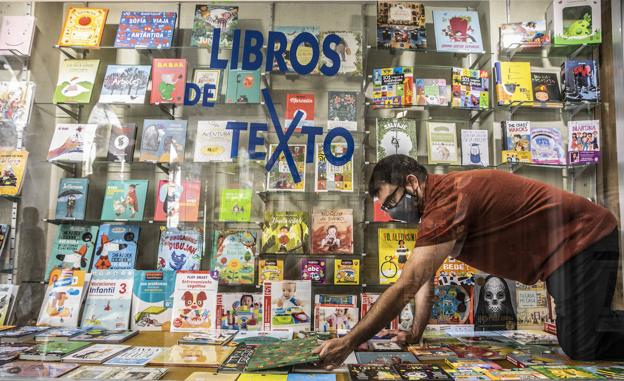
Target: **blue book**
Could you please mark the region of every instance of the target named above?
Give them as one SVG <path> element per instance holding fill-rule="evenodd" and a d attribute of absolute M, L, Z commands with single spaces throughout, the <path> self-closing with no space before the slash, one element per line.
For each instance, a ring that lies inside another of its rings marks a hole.
<path fill-rule="evenodd" d="M 147 180 L 108 180 L 101 215 L 101 219 L 107 221 L 139 221 L 143 220 L 145 202 L 149 181 Z"/>
<path fill-rule="evenodd" d="M 102 270 L 111 269 L 133 269 L 135 264 L 140 228 L 136 225 L 116 224 L 102 224 L 97 238 L 94 261 L 94 269 Z"/>
<path fill-rule="evenodd" d="M 561 80 L 563 88 L 563 97 L 565 102 L 598 102 L 600 99 L 600 89 L 598 73 L 598 68 L 594 60 L 589 59 L 587 60 L 567 60 L 562 64 L 561 75 Z"/>
<path fill-rule="evenodd" d="M 87 178 L 62 178 L 59 185 L 59 190 L 57 196 L 57 200 L 55 218 L 61 220 L 84 220 L 85 215 L 89 181 Z"/>
<path fill-rule="evenodd" d="M 131 330 L 148 331 L 169 331 L 171 326 L 173 299 L 176 273 L 173 271 L 157 271 L 150 270 L 146 271 L 135 271 L 134 280 L 131 322 Z"/>
<path fill-rule="evenodd" d="M 203 253 L 202 247 L 203 242 L 202 233 L 197 230 L 191 229 L 185 230 L 169 229 L 162 232 L 158 250 L 158 259 L 157 268 L 160 270 L 171 270 L 175 271 L 184 270 L 200 270 L 201 261 Z"/>
<path fill-rule="evenodd" d="M 251 71 L 234 69 L 236 70 L 229 70 L 227 77 L 226 99 L 226 103 L 260 103 L 260 81 L 261 75 L 259 70 Z"/>
<path fill-rule="evenodd" d="M 146 12 L 122 11 L 120 20 L 114 45 L 117 48 L 135 48 L 158 49 L 166 49 L 171 47 L 173 37 L 176 25 L 177 12 Z"/>
<path fill-rule="evenodd" d="M 94 250 L 95 242 L 98 232 L 98 226 L 86 226 L 66 224 L 61 224 L 58 229 L 56 237 L 51 249 L 50 256 L 48 260 L 45 277 L 46 282 L 51 271 L 56 268 L 81 270 L 87 272 L 90 268 Z"/>
<path fill-rule="evenodd" d="M 132 297 L 131 291 L 133 287 L 134 275 L 134 270 L 94 270 L 90 281 L 84 309 L 83 311 L 81 327 L 96 327 L 111 330 L 128 330 Z"/>
<path fill-rule="evenodd" d="M 434 25 L 437 51 L 446 52 L 479 53 L 483 52 L 483 45 L 480 27 L 478 12 L 465 10 L 458 8 L 453 9 L 446 9 L 433 11 Z"/>
<path fill-rule="evenodd" d="M 187 120 L 173 120 L 145 119 L 143 127 L 139 161 L 159 163 L 175 163 L 184 161 L 185 144 L 186 140 Z"/>

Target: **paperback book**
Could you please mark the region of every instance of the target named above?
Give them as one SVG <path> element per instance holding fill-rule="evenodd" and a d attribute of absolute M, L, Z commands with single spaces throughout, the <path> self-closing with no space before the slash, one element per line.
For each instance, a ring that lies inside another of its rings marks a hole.
<path fill-rule="evenodd" d="M 215 330 L 211 330 L 199 332 L 194 332 L 190 333 L 178 340 L 178 344 L 185 345 L 226 345 L 236 334 L 239 330 L 225 330 L 227 329 L 219 330 L 220 329 Z"/>
<path fill-rule="evenodd" d="M 191 39 L 190 45 L 198 47 L 211 47 L 213 43 L 213 38 L 214 29 L 218 28 L 220 32 L 218 44 L 220 48 L 228 48 L 232 46 L 233 40 L 233 32 L 238 26 L 238 17 L 239 7 L 235 6 L 217 6 L 197 4 L 195 8 Z"/>
<path fill-rule="evenodd" d="M 47 159 L 49 161 L 57 161 L 81 163 L 86 163 L 92 161 L 95 155 L 95 150 L 94 141 L 98 124 L 74 124 L 56 123 L 55 130 L 49 148 Z"/>
<path fill-rule="evenodd" d="M 35 342 L 53 342 L 51 341 L 60 342 L 66 342 L 79 335 L 83 333 L 85 330 L 81 328 L 64 328 L 52 328 L 40 334 L 34 335 Z"/>
<path fill-rule="evenodd" d="M 286 67 L 284 68 L 279 66 L 276 59 L 273 66 L 274 71 L 289 72 L 293 72 L 294 70 L 292 66 L 290 55 L 291 50 L 291 46 L 296 36 L 304 32 L 309 33 L 318 41 L 320 34 L 320 30 L 318 26 L 276 26 L 275 31 L 284 33 L 286 36 L 286 48 L 283 56 Z M 297 62 L 301 65 L 309 64 L 312 60 L 313 56 L 313 51 L 312 47 L 301 43 L 296 51 Z M 317 68 L 312 71 L 313 74 L 318 73 Z"/>
<path fill-rule="evenodd" d="M 25 326 L 21 327 L 13 327 L 6 329 L 0 331 L 0 343 L 4 344 L 11 343 L 30 342 L 34 339 L 35 335 L 40 334 L 50 329 L 49 327 L 39 326 Z"/>
<path fill-rule="evenodd" d="M 400 374 L 396 371 L 394 367 L 390 365 L 374 364 L 349 364 L 348 367 L 350 376 L 352 381 L 364 381 L 387 380 L 395 380 L 399 381 L 403 379 Z"/>
<path fill-rule="evenodd" d="M 21 192 L 26 172 L 27 164 L 27 160 L 29 155 L 28 151 L 21 150 L 19 151 L 0 151 L 0 195 L 9 196 L 18 196 Z"/>
<path fill-rule="evenodd" d="M 319 41 L 321 45 L 328 34 L 336 34 L 340 39 L 335 48 L 335 51 L 340 58 L 340 66 L 338 74 L 362 75 L 363 71 L 362 38 L 362 33 L 357 31 L 333 31 L 321 33 Z M 319 66 L 326 64 L 331 66 L 332 62 L 323 54 L 321 54 L 321 58 L 319 62 Z"/>
<path fill-rule="evenodd" d="M 307 247 L 309 235 L 309 229 L 307 224 L 308 216 L 308 212 L 282 211 L 277 211 L 273 212 L 265 212 L 261 243 L 262 241 L 261 253 L 289 254 L 287 253 L 303 254 L 308 252 Z"/>
<path fill-rule="evenodd" d="M 231 151 L 233 132 L 225 128 L 229 121 L 211 121 L 206 120 L 197 122 L 197 130 L 194 149 L 194 153 L 193 162 L 231 162 L 232 158 L 230 157 Z"/>
<path fill-rule="evenodd" d="M 475 53 L 482 53 L 484 49 L 482 39 L 478 12 L 474 11 L 462 10 L 456 7 L 456 10 L 449 9 L 433 11 L 434 25 L 436 41 L 436 50 L 444 52 Z"/>
<path fill-rule="evenodd" d="M 60 181 L 56 205 L 55 218 L 59 220 L 84 220 L 85 216 L 89 182 L 88 178 L 62 178 Z"/>
<path fill-rule="evenodd" d="M 50 362 L 17 361 L 16 361 L 2 365 L 0 368 L 0 377 L 15 378 L 13 377 L 34 378 L 58 378 L 79 367 L 79 364 L 73 364 Z"/>
<path fill-rule="evenodd" d="M 18 55 L 27 56 L 31 56 L 32 45 L 35 29 L 35 17 L 26 15 L 21 16 L 7 15 L 3 15 L 0 21 L 0 54 L 5 55 L 11 55 L 14 51 Z"/>
<path fill-rule="evenodd" d="M 338 254 L 353 254 L 353 209 L 326 209 L 314 208 L 312 214 L 312 253 L 317 254 L 335 253 Z"/>
<path fill-rule="evenodd" d="M 339 127 L 342 127 L 353 132 L 357 130 L 357 92 L 343 91 L 328 91 L 328 118 L 327 125 L 328 129 Z"/>
<path fill-rule="evenodd" d="M 426 28 L 425 9 L 423 4 L 412 1 L 377 1 L 377 47 L 400 49 L 427 49 Z"/>
<path fill-rule="evenodd" d="M 256 331 L 261 329 L 263 320 L 263 299 L 261 293 L 254 293 L 226 292 L 217 294 L 217 316 L 219 327 L 226 330 L 234 330 L 245 331 L 247 330 Z"/>
<path fill-rule="evenodd" d="M 110 269 L 114 270 L 133 269 L 135 264 L 140 228 L 136 225 L 124 224 L 101 224 L 97 237 L 93 269 L 104 270 Z"/>
<path fill-rule="evenodd" d="M 548 380 L 549 378 L 535 370 L 531 369 L 505 369 L 503 370 L 488 370 L 485 374 L 492 380 L 506 380 L 510 381 L 517 380 L 517 381 L 524 380 L 531 380 L 542 379 Z"/>
<path fill-rule="evenodd" d="M 178 271 L 176 277 L 175 289 L 174 293 L 171 332 L 191 332 L 199 330 L 211 329 L 216 327 L 216 303 L 218 282 L 209 271 Z"/>
<path fill-rule="evenodd" d="M 112 126 L 108 149 L 107 157 L 107 161 L 124 162 L 132 163 L 134 154 L 136 131 L 137 133 L 137 125 L 134 123 L 127 123 L 123 125 L 116 125 Z"/>
<path fill-rule="evenodd" d="M 327 275 L 327 261 L 324 259 L 302 259 L 300 265 L 300 280 L 309 280 L 316 284 L 325 284 Z"/>
<path fill-rule="evenodd" d="M 385 157 L 396 154 L 402 154 L 417 158 L 418 153 L 416 120 L 402 118 L 400 119 L 376 119 L 376 153 L 378 162 Z"/>
<path fill-rule="evenodd" d="M 532 285 L 525 285 L 516 281 L 516 293 L 517 319 L 518 329 L 523 330 L 538 330 L 543 329 L 545 322 L 549 320 L 548 296 L 545 283 L 540 281 Z"/>
<path fill-rule="evenodd" d="M 221 92 L 221 78 L 222 74 L 220 69 L 213 69 L 203 68 L 195 68 L 193 72 L 193 83 L 199 86 L 201 99 L 204 100 L 204 99 L 208 102 L 216 103 L 219 101 Z M 215 87 L 212 93 L 205 94 L 206 89 L 204 85 L 211 85 Z"/>
<path fill-rule="evenodd" d="M 152 62 L 152 82 L 150 98 L 150 104 L 170 103 L 171 104 L 182 104 L 183 102 L 186 79 L 187 62 L 185 58 L 166 59 L 164 58 L 154 58 Z"/>
<path fill-rule="evenodd" d="M 455 123 L 439 122 L 428 122 L 427 126 L 428 140 L 428 164 L 457 164 L 459 160 L 457 149 L 457 140 L 456 127 Z"/>
<path fill-rule="evenodd" d="M 46 289 L 43 301 L 37 322 L 37 325 L 44 325 L 52 327 L 57 327 L 76 328 L 78 325 L 78 320 L 85 289 L 85 272 L 80 270 L 55 269 L 50 274 L 50 279 Z"/>
<path fill-rule="evenodd" d="M 63 342 L 52 341 L 50 342 L 38 344 L 23 353 L 19 356 L 20 360 L 42 361 L 52 361 L 56 362 L 61 361 L 62 358 L 70 354 L 91 345 L 89 343 L 69 341 Z"/>
<path fill-rule="evenodd" d="M 140 155 L 139 161 L 159 163 L 179 163 L 184 161 L 184 157 L 187 127 L 187 120 L 176 120 L 144 119 Z"/>
<path fill-rule="evenodd" d="M 516 162 L 531 162 L 531 127 L 529 121 L 501 121 L 502 130 L 503 150 L 503 162 L 507 161 Z M 505 160 L 506 151 L 509 160 Z"/>
<path fill-rule="evenodd" d="M 334 284 L 339 285 L 358 285 L 360 282 L 360 259 L 334 259 Z"/>
<path fill-rule="evenodd" d="M 473 299 L 474 287 L 466 285 L 438 285 L 434 287 L 434 302 L 432 307 L 432 311 L 429 324 L 457 325 L 462 324 L 473 324 Z"/>
<path fill-rule="evenodd" d="M 504 279 L 496 276 L 484 274 L 475 275 L 475 330 L 491 331 L 502 330 L 513 330 L 517 329 L 515 282 Z"/>
<path fill-rule="evenodd" d="M 11 225 L 9 224 L 0 224 L 0 257 L 3 253 L 7 242 L 9 240 L 10 236 Z"/>
<path fill-rule="evenodd" d="M 467 68 L 460 68 L 454 67 L 452 74 L 452 90 L 451 107 L 474 109 L 485 109 L 489 107 L 489 75 L 488 71 L 482 70 L 475 70 Z"/>
<path fill-rule="evenodd" d="M 132 299 L 132 293 L 134 277 L 134 270 L 93 270 L 82 315 L 82 322 L 81 327 L 96 327 L 113 330 L 116 329 L 121 329 L 125 330 L 129 329 L 130 310 Z"/>
<path fill-rule="evenodd" d="M 166 348 L 151 361 L 149 365 L 160 365 L 182 367 L 192 367 L 217 368 L 223 363 L 234 350 L 234 347 L 228 346 L 206 345 L 175 345 Z"/>
<path fill-rule="evenodd" d="M 551 366 L 566 365 L 570 363 L 569 359 L 567 357 L 554 353 L 549 353 L 535 354 L 518 352 L 516 353 L 511 353 L 507 355 L 506 360 L 511 363 L 514 367 L 521 368 L 532 368 L 538 366 Z"/>
<path fill-rule="evenodd" d="M 417 360 L 426 361 L 436 360 L 435 361 L 443 360 L 448 357 L 456 356 L 456 353 L 449 348 L 445 346 L 439 345 L 424 344 L 420 345 L 409 345 L 407 349 L 419 359 Z"/>
<path fill-rule="evenodd" d="M 246 331 L 239 331 L 237 335 L 234 337 L 233 342 L 240 346 L 241 344 L 255 346 L 266 344 L 282 343 L 282 342 L 290 340 L 293 338 L 293 333 L 291 330 L 267 331 L 254 331 L 248 330 Z"/>
<path fill-rule="evenodd" d="M 601 2 L 582 0 L 563 0 L 552 3 L 548 8 L 546 14 L 547 19 L 546 21 L 547 25 L 551 25 L 553 38 L 555 45 L 569 45 L 600 44 L 602 41 L 601 34 L 602 30 L 601 25 Z"/>
<path fill-rule="evenodd" d="M 247 372 L 257 371 L 313 362 L 319 361 L 319 355 L 312 351 L 319 345 L 316 337 L 314 336 L 301 339 L 295 339 L 281 343 L 278 345 L 262 345 L 257 347 L 246 368 Z"/>
<path fill-rule="evenodd" d="M 262 285 L 266 281 L 279 281 L 283 280 L 284 276 L 284 261 L 280 259 L 260 259 L 258 262 L 258 285 Z"/>
<path fill-rule="evenodd" d="M 554 73 L 538 72 L 531 72 L 531 78 L 533 90 L 533 94 L 534 106 L 543 107 L 561 107 L 562 100 L 559 83 L 558 75 Z"/>
<path fill-rule="evenodd" d="M 253 191 L 252 189 L 226 189 L 228 188 L 222 190 L 219 204 L 219 221 L 246 222 L 251 222 L 251 215 Z"/>
<path fill-rule="evenodd" d="M 87 226 L 68 224 L 61 224 L 58 229 L 56 237 L 51 249 L 46 268 L 45 279 L 47 280 L 53 269 L 68 269 L 81 270 L 86 272 L 90 270 L 95 246 L 95 242 L 98 234 L 98 226 Z"/>
<path fill-rule="evenodd" d="M 529 48 L 533 48 L 550 45 L 550 34 L 547 29 L 545 20 L 533 20 L 529 21 L 501 24 L 499 28 L 500 34 L 500 46 L 501 50 L 508 50 Z"/>
<path fill-rule="evenodd" d="M 544 164 L 565 165 L 567 161 L 560 128 L 556 127 L 537 127 L 534 125 L 531 129 L 531 140 L 530 144 L 531 150 L 531 158 L 533 163 Z"/>
<path fill-rule="evenodd" d="M 399 352 L 395 351 L 391 352 L 382 352 L 378 351 L 376 352 L 370 351 L 372 352 L 355 352 L 356 359 L 358 364 L 381 364 L 385 365 L 396 366 L 400 364 L 414 364 L 419 362 L 414 355 L 408 352 Z"/>
<path fill-rule="evenodd" d="M 582 164 L 598 162 L 600 157 L 600 122 L 597 120 L 573 120 L 567 122 L 568 132 L 568 160 L 569 164 Z"/>
<path fill-rule="evenodd" d="M 420 364 L 403 362 L 394 366 L 397 371 L 403 378 L 403 380 L 418 380 L 423 381 L 427 380 L 432 381 L 452 381 L 455 379 L 439 366 L 427 364 Z"/>
<path fill-rule="evenodd" d="M 286 329 L 295 332 L 309 330 L 311 326 L 312 300 L 311 293 L 311 281 L 297 281 L 285 280 L 283 281 L 265 281 L 263 284 L 264 306 L 264 312 L 263 327 L 265 331 Z"/>
<path fill-rule="evenodd" d="M 105 25 L 108 12 L 107 8 L 79 7 L 69 7 L 67 11 L 58 42 L 58 46 L 79 47 L 99 47 Z"/>
<path fill-rule="evenodd" d="M 154 221 L 168 221 L 171 225 L 176 225 L 180 222 L 195 222 L 198 220 L 201 185 L 199 181 L 189 180 L 184 180 L 177 182 L 166 180 L 160 180 L 156 196 L 156 201 Z"/>
<path fill-rule="evenodd" d="M 447 85 L 446 79 L 415 79 L 415 105 L 433 105 L 448 106 L 451 99 L 451 87 Z"/>
<path fill-rule="evenodd" d="M 495 83 L 498 105 L 521 104 L 530 104 L 533 100 L 533 88 L 531 78 L 531 66 L 529 62 L 496 62 L 494 65 Z"/>
<path fill-rule="evenodd" d="M 92 343 L 107 344 L 114 344 L 121 343 L 135 336 L 139 333 L 138 331 L 128 330 L 109 330 L 98 328 L 89 328 L 86 332 L 77 336 L 72 339 L 75 341 L 87 341 Z"/>
<path fill-rule="evenodd" d="M 25 128 L 28 123 L 34 98 L 34 94 L 36 86 L 34 82 L 28 81 L 0 81 L 0 121 L 3 126 L 8 125 L 20 129 Z M 15 144 L 8 148 L 16 148 Z M 4 16 L 3 19 L 8 16 Z"/>
<path fill-rule="evenodd" d="M 259 70 L 249 70 L 231 69 L 227 72 L 226 103 L 245 104 L 256 104 L 260 103 L 260 86 L 261 74 Z"/>
<path fill-rule="evenodd" d="M 257 254 L 257 232 L 246 230 L 215 230 L 213 242 L 213 254 L 211 258 L 211 269 L 218 273 L 220 284 L 247 284 L 254 285 L 255 258 Z"/>
<path fill-rule="evenodd" d="M 67 375 L 66 377 L 70 379 L 93 379 L 97 378 L 102 379 L 125 380 L 133 379 L 138 380 L 159 380 L 167 373 L 168 369 L 164 368 L 149 367 L 149 368 L 130 367 L 114 366 L 87 366 L 83 365 L 78 369 Z"/>
<path fill-rule="evenodd" d="M 203 254 L 203 235 L 201 231 L 196 229 L 185 229 L 169 228 L 161 232 L 160 240 L 158 250 L 158 256 L 157 269 L 174 271 L 185 270 L 199 270 Z"/>
<path fill-rule="evenodd" d="M 100 61 L 98 60 L 84 60 L 78 59 L 72 60 L 68 59 L 63 61 L 59 70 L 59 74 L 57 84 L 53 96 L 53 103 L 72 103 L 85 104 L 90 102 Z"/>
<path fill-rule="evenodd" d="M 317 332 L 332 332 L 345 333 L 352 329 L 359 320 L 359 310 L 357 306 L 357 297 L 352 295 L 345 297 L 340 300 L 323 300 L 323 295 L 315 294 L 314 313 L 314 330 Z"/>
<path fill-rule="evenodd" d="M 344 165 L 338 166 L 331 164 L 327 158 L 323 149 L 323 144 L 318 144 L 316 149 L 315 176 L 315 192 L 322 192 L 334 191 L 343 192 L 352 192 L 354 187 L 353 176 L 353 161 L 351 160 Z M 346 154 L 347 150 L 347 143 L 331 143 L 330 150 L 335 157 L 340 157 Z"/>
<path fill-rule="evenodd" d="M 507 331 L 501 332 L 502 335 L 522 345 L 558 345 L 558 341 L 557 336 L 538 330 L 517 330 L 515 331 Z"/>
<path fill-rule="evenodd" d="M 375 105 L 382 105 L 386 107 L 398 107 L 412 105 L 414 101 L 414 87 L 413 66 L 401 66 L 397 67 L 373 69 L 373 90 L 372 103 Z"/>
<path fill-rule="evenodd" d="M 0 366 L 10 362 L 18 359 L 20 355 L 26 351 L 30 350 L 34 345 L 26 343 L 25 344 L 18 343 L 14 344 L 3 344 L 0 348 Z"/>
<path fill-rule="evenodd" d="M 256 346 L 252 345 L 239 344 L 231 354 L 220 366 L 218 370 L 219 376 L 225 376 L 225 374 L 220 373 L 240 373 L 244 371 L 255 351 Z M 238 374 L 233 374 L 235 380 L 238 376 Z M 216 381 L 221 381 L 220 380 L 214 380 Z"/>
<path fill-rule="evenodd" d="M 145 202 L 149 181 L 147 180 L 108 180 L 104 196 L 104 200 L 102 208 L 101 219 L 105 221 L 142 221 L 145 207 Z"/>
<path fill-rule="evenodd" d="M 141 346 L 135 346 L 105 362 L 105 365 L 120 366 L 145 366 L 156 356 L 162 352 L 163 348 L 159 347 Z"/>
<path fill-rule="evenodd" d="M 102 363 L 122 352 L 130 348 L 130 346 L 121 344 L 95 344 L 73 353 L 70 355 L 63 358 L 63 362 L 77 363 L 98 364 Z"/>
<path fill-rule="evenodd" d="M 171 47 L 173 37 L 176 26 L 177 12 L 152 12 L 122 11 L 118 27 L 114 45 L 117 48 L 166 49 Z"/>
<path fill-rule="evenodd" d="M 131 322 L 131 330 L 148 331 L 170 331 L 173 301 L 173 296 L 175 284 L 175 271 L 141 271 L 137 270 L 134 274 L 134 282 L 132 299 Z"/>
<path fill-rule="evenodd" d="M 562 93 L 565 102 L 598 102 L 600 99 L 600 87 L 598 67 L 594 60 L 567 60 L 562 64 L 561 71 Z"/>
<path fill-rule="evenodd" d="M 301 117 L 298 124 L 296 124 L 296 131 L 300 131 L 301 127 L 306 126 L 314 126 L 315 108 L 315 98 L 313 93 L 306 93 L 290 94 L 289 92 L 286 96 L 285 119 L 283 128 L 286 129 L 291 125 L 297 113 L 301 112 Z"/>
<path fill-rule="evenodd" d="M 144 104 L 146 93 L 148 89 L 151 67 L 150 65 L 108 65 L 103 81 L 99 99 L 99 103 L 141 104 Z"/>
<path fill-rule="evenodd" d="M 489 131 L 487 130 L 461 129 L 461 135 L 462 165 L 469 166 L 481 166 L 485 167 L 489 166 L 489 148 L 488 135 Z"/>

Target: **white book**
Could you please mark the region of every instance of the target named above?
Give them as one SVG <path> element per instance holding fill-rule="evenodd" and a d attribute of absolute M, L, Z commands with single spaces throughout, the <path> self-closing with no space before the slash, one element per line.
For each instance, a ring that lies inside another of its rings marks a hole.
<path fill-rule="evenodd" d="M 462 165 L 478 166 L 482 166 L 486 167 L 489 166 L 489 153 L 488 134 L 488 130 L 461 129 L 462 158 Z"/>
<path fill-rule="evenodd" d="M 82 327 L 97 327 L 112 330 L 128 330 L 131 307 L 133 283 L 134 279 L 134 270 L 120 270 L 97 270 L 93 271 L 91 281 L 89 286 L 82 318 Z"/>
<path fill-rule="evenodd" d="M 99 364 L 104 362 L 123 351 L 127 350 L 131 346 L 120 344 L 95 344 L 63 358 L 62 362 L 84 363 Z"/>
<path fill-rule="evenodd" d="M 455 123 L 429 122 L 427 130 L 428 134 L 428 152 L 429 164 L 457 164 L 459 160 L 458 159 L 457 144 L 456 127 Z"/>
<path fill-rule="evenodd" d="M 87 276 L 84 271 L 54 269 L 50 275 L 50 281 L 45 293 L 39 316 L 37 321 L 37 325 L 43 325 L 55 327 L 78 328 L 78 319 L 83 298 L 88 283 Z"/>
<path fill-rule="evenodd" d="M 231 150 L 233 131 L 226 129 L 228 121 L 211 121 L 203 120 L 198 122 L 194 153 L 194 162 L 231 162 L 232 159 L 230 155 Z"/>
<path fill-rule="evenodd" d="M 12 16 L 4 15 L 0 21 L 0 54 L 7 55 L 15 54 L 20 55 L 30 56 L 31 52 L 35 28 L 35 16 Z"/>
<path fill-rule="evenodd" d="M 105 362 L 105 365 L 130 366 L 144 366 L 148 364 L 155 356 L 162 352 L 163 348 L 161 347 L 137 346 L 123 352 L 109 360 Z"/>
<path fill-rule="evenodd" d="M 94 141 L 98 124 L 70 124 L 60 123 L 56 125 L 54 133 L 49 149 L 47 157 L 48 161 L 62 161 L 79 163 L 92 161 L 95 157 L 95 150 Z"/>
<path fill-rule="evenodd" d="M 218 280 L 214 279 L 209 271 L 177 271 L 176 278 L 172 314 L 171 332 L 189 332 L 210 329 L 216 328 L 216 313 Z"/>
<path fill-rule="evenodd" d="M 311 329 L 312 298 L 311 281 L 282 280 L 284 281 L 265 281 L 263 285 L 263 292 L 265 304 L 264 308 L 264 330 L 291 330 L 294 332 L 302 331 Z"/>

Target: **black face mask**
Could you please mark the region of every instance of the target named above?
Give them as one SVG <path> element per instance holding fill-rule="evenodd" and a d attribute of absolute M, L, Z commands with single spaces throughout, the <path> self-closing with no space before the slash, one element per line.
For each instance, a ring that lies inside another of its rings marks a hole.
<path fill-rule="evenodd" d="M 418 198 L 416 195 L 409 192 L 405 189 L 404 195 L 394 208 L 386 210 L 388 214 L 393 220 L 411 224 L 416 224 L 420 222 L 421 214 L 419 206 L 417 202 Z"/>

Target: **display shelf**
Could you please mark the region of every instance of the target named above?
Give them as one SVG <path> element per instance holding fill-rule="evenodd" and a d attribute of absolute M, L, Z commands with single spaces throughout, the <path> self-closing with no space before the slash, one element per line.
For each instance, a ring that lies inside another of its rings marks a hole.
<path fill-rule="evenodd" d="M 567 171 L 568 174 L 572 174 L 573 176 L 577 176 L 581 174 L 588 169 L 596 167 L 598 163 L 593 163 L 570 165 L 571 164 L 562 165 L 548 164 L 526 163 L 517 163 L 505 162 L 497 165 L 493 168 L 509 171 L 514 173 L 524 169 L 533 168 L 539 168 L 541 169 Z"/>
<path fill-rule="evenodd" d="M 157 169 L 168 175 L 172 165 L 168 163 L 157 163 L 136 161 L 130 162 L 120 162 L 97 159 L 89 162 L 70 162 L 53 160 L 55 161 L 44 161 L 60 168 L 75 175 L 78 173 L 78 168 L 86 166 L 91 166 L 91 168 L 102 167 L 119 168 L 121 172 L 127 172 L 123 170 L 127 168 L 130 170 L 151 170 L 153 171 Z M 176 165 L 183 164 L 185 163 L 174 163 Z"/>
<path fill-rule="evenodd" d="M 111 107 L 112 111 L 116 113 L 118 118 L 122 119 L 137 118 L 151 118 L 166 117 L 170 119 L 175 119 L 176 108 L 181 107 L 180 105 L 170 104 L 153 104 L 145 103 L 137 104 L 115 103 L 98 103 L 96 102 L 87 104 L 67 103 L 39 102 L 35 102 L 34 105 L 40 107 L 46 107 L 53 106 L 62 111 L 70 118 L 79 123 L 84 115 L 88 115 L 96 106 Z M 147 98 L 144 102 L 150 102 Z"/>
<path fill-rule="evenodd" d="M 151 219 L 144 219 L 139 221 L 131 220 L 98 219 L 71 220 L 63 219 L 45 218 L 41 221 L 48 223 L 56 225 L 62 225 L 66 224 L 77 225 L 100 225 L 104 223 L 112 223 L 142 225 L 148 224 L 149 225 L 158 225 L 167 226 L 168 221 L 155 221 Z M 204 222 L 200 220 L 193 222 L 185 221 L 181 221 L 173 227 L 196 226 L 203 225 Z"/>
<path fill-rule="evenodd" d="M 559 112 L 570 118 L 570 119 L 574 117 L 579 113 L 584 111 L 589 113 L 599 106 L 601 102 L 591 102 L 587 101 L 577 102 L 552 102 L 544 104 L 531 101 L 523 101 L 521 102 L 513 102 L 507 105 L 497 105 L 496 108 L 505 112 L 509 112 L 512 116 L 519 111 L 552 112 Z"/>
<path fill-rule="evenodd" d="M 265 253 L 260 253 L 256 256 L 260 257 L 272 259 L 284 259 L 291 258 L 302 259 L 306 258 L 311 259 L 318 259 L 331 258 L 338 259 L 342 258 L 349 259 L 357 259 L 365 257 L 368 254 L 364 253 L 351 254 L 343 253 L 278 253 L 280 252 L 274 253 L 267 252 Z"/>
<path fill-rule="evenodd" d="M 134 48 L 116 47 L 112 45 L 102 45 L 94 47 L 70 46 L 61 46 L 57 44 L 52 46 L 69 59 L 85 59 L 90 53 L 100 51 L 123 50 L 129 50 L 136 51 L 141 54 L 149 57 L 164 58 L 175 58 L 181 55 L 182 51 L 187 50 L 209 50 L 211 48 L 186 45 L 173 45 L 168 48 L 159 49 L 153 48 L 146 48 L 136 47 Z M 219 47 L 219 52 L 227 51 L 231 50 L 231 47 Z M 266 49 L 267 45 L 263 45 L 263 49 Z"/>
<path fill-rule="evenodd" d="M 231 227 L 240 228 L 246 228 L 257 229 L 262 227 L 263 223 L 262 221 L 252 221 L 248 222 L 234 221 L 205 221 L 206 226 L 207 225 L 219 227 L 224 227 L 233 228 Z"/>
<path fill-rule="evenodd" d="M 367 112 L 367 118 L 397 118 L 408 117 L 408 114 L 421 113 L 427 113 L 427 118 L 420 118 L 420 120 L 461 121 L 466 121 L 472 123 L 477 120 L 487 118 L 496 109 L 491 107 L 478 109 L 464 108 L 439 105 L 414 105 L 408 106 L 390 107 L 382 105 L 373 104 L 370 102 L 366 102 L 366 106 L 370 109 Z"/>
<path fill-rule="evenodd" d="M 307 201 L 315 200 L 322 201 L 343 201 L 346 199 L 362 199 L 368 196 L 368 192 L 364 191 L 342 192 L 323 192 L 301 191 L 256 191 L 256 194 L 265 202 L 287 198 L 296 200 Z"/>
<path fill-rule="evenodd" d="M 26 71 L 27 73 L 30 62 L 30 55 L 25 55 L 17 50 L 13 49 L 3 50 L 3 52 L 9 53 L 0 55 L 1 69 L 12 71 L 12 78 L 21 78 Z"/>
<path fill-rule="evenodd" d="M 517 43 L 507 48 L 501 48 L 499 55 L 501 59 L 509 60 L 513 60 L 514 58 L 527 59 L 556 58 L 563 59 L 573 59 L 580 56 L 586 57 L 593 55 L 593 49 L 595 45 L 588 44 L 576 45 L 553 45 L 551 44 L 539 47 L 532 47 L 522 46 L 522 44 Z"/>
<path fill-rule="evenodd" d="M 18 202 L 21 200 L 21 196 L 17 195 L 18 196 L 6 195 L 0 195 L 0 199 L 9 201 L 14 202 Z"/>

